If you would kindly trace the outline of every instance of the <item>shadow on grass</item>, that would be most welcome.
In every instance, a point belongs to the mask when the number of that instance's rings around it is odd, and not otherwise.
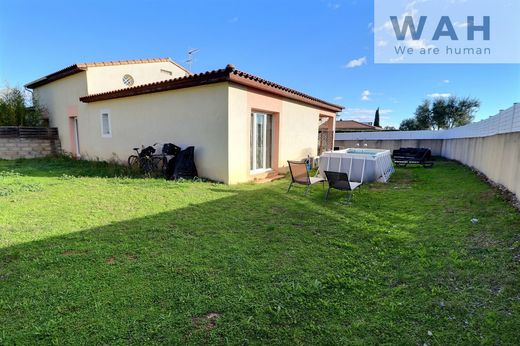
[[[347,333],[337,329],[337,325],[357,318],[353,315],[368,284],[365,276],[380,265],[374,262],[370,271],[362,261],[371,254],[372,240],[377,233],[356,224],[355,219],[365,214],[354,207],[347,210],[350,215],[338,214],[339,205],[331,202],[324,204],[321,189],[314,189],[310,197],[303,196],[303,189],[295,189],[286,195],[284,183],[247,190],[213,189],[233,195],[175,210],[0,249],[0,321],[2,325],[1,342],[26,344],[55,342],[67,344],[86,343],[189,343],[239,341],[283,342],[292,340],[323,342],[329,338],[347,338]],[[218,319],[201,327],[201,319],[208,314]],[[353,266],[361,272],[350,272]]]
[[[489,308],[476,325],[463,324],[465,319],[470,319],[463,301],[458,301],[461,291],[447,292],[440,284],[448,267],[463,283],[466,275],[477,282],[481,273],[470,271],[481,265],[474,259],[453,256],[460,246],[458,233],[439,227],[450,222],[449,216],[436,224],[430,217],[437,205],[423,203],[424,193],[389,189],[380,192],[363,189],[355,195],[353,204],[348,208],[333,202],[342,195],[336,194],[328,204],[324,202],[322,189],[314,187],[310,197],[303,196],[303,189],[294,189],[287,195],[285,181],[259,187],[208,189],[211,193],[222,192],[222,197],[182,208],[0,249],[0,343],[11,344],[55,343],[62,344],[143,344],[259,343],[270,344],[303,343],[312,344],[339,343],[432,343],[426,331],[434,329],[442,343],[470,343],[476,340],[488,315],[502,310],[505,303],[499,299],[495,310]],[[508,342],[516,321],[498,315],[495,329],[486,330],[487,336],[497,341]],[[483,293],[474,293],[474,281],[470,297],[475,300],[494,299]],[[437,306],[441,298],[453,305],[443,310]],[[62,171],[70,175],[73,168]]]

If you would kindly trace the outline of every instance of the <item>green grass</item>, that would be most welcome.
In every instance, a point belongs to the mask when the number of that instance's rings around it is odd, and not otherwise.
[[[335,190],[326,204],[321,186],[315,186],[307,198],[299,186],[286,195],[287,179],[267,184],[230,186],[208,183],[177,182],[124,177],[126,170],[111,164],[78,162],[62,159],[0,161],[0,344],[287,344],[339,344],[518,345],[520,341],[520,215],[468,169],[450,161],[438,161],[433,169],[413,168],[399,169],[388,184],[371,184],[356,192],[351,206],[341,205],[342,193]]]

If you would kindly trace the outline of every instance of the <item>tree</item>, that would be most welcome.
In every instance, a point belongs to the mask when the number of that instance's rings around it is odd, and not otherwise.
[[[428,130],[433,128],[432,115],[430,108],[430,101],[428,100],[424,100],[422,104],[418,106],[414,114],[417,122],[418,128],[420,130]]]
[[[378,127],[380,127],[380,122],[379,107],[378,107],[375,113],[375,116],[373,126]]]
[[[471,122],[474,118],[474,113],[480,106],[480,101],[476,99],[466,98],[459,98],[452,96],[448,98],[437,98],[432,102],[425,100],[418,106],[414,114],[414,118],[404,120],[400,126],[400,130],[432,130],[447,129],[465,125]]]
[[[410,118],[402,121],[399,127],[399,130],[404,131],[409,131],[418,130],[420,129],[416,119],[414,118]]]
[[[472,99],[467,97],[467,98],[460,99],[448,100],[449,107],[451,107],[451,103],[454,103],[454,107],[449,109],[447,122],[448,128],[459,127],[471,123],[474,119],[474,114],[480,106],[480,101],[476,99]]]
[[[33,106],[26,106],[26,100],[24,95],[24,91],[18,88],[14,88],[6,87],[0,96],[0,126],[41,126],[44,113],[47,111],[43,108],[35,97],[33,100]]]

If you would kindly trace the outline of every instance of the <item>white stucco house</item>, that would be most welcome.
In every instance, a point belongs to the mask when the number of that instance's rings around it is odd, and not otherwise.
[[[324,123],[328,124],[327,143],[332,148],[336,115],[343,107],[240,71],[229,65],[222,69],[193,74],[168,58],[75,64],[31,82],[26,85],[47,109],[50,126],[58,128],[62,149],[74,156],[88,159],[117,160],[125,163],[133,148],[158,142],[172,142],[182,147],[195,146],[195,159],[200,176],[231,184],[261,179],[284,170],[288,160],[297,160],[318,154],[318,127]]]

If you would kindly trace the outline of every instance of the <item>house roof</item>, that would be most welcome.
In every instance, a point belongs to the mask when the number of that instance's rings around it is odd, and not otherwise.
[[[370,125],[360,122],[353,120],[339,120],[337,121],[336,122],[336,131],[341,130],[354,130],[352,131],[372,130],[376,131],[377,130],[381,130],[381,128],[376,126]]]
[[[236,69],[233,65],[227,65],[226,68],[204,72],[183,77],[126,88],[97,94],[88,95],[80,98],[81,101],[87,103],[111,99],[127,97],[146,94],[179,89],[224,82],[230,82],[291,99],[309,104],[329,111],[336,112],[340,111],[345,107],[327,102],[301,92],[283,86],[250,74]]]
[[[75,64],[55,72],[31,82],[25,85],[25,87],[32,89],[52,82],[80,72],[85,71],[90,67],[95,67],[112,66],[134,64],[154,63],[163,62],[168,62],[172,63],[183,70],[188,74],[192,74],[189,71],[169,58],[152,58],[150,59],[127,60],[113,61],[103,62],[81,63]]]

